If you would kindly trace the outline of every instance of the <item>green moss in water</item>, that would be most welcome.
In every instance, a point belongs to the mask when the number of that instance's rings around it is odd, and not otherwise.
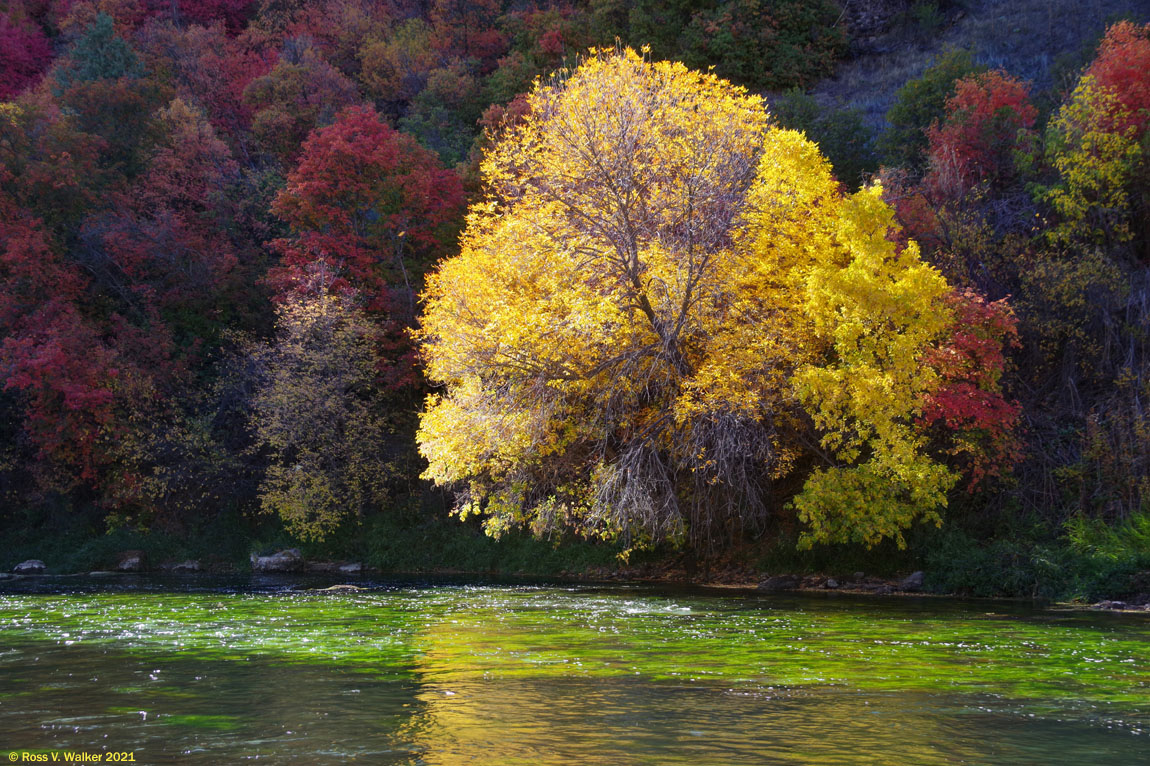
[[[1081,755],[1099,764],[1128,762],[1150,731],[1150,621],[1139,616],[1029,609],[994,602],[717,595],[631,587],[412,587],[345,593],[120,592],[0,596],[0,688],[35,692],[0,700],[0,733],[5,741],[54,736],[66,741],[99,732],[202,762],[254,753],[321,764],[356,757],[382,762],[459,763],[635,762],[640,763],[835,762],[864,753],[914,763],[1015,763],[1041,756],[1056,764]],[[786,741],[775,762],[763,756]],[[827,738],[828,727],[841,727],[841,738]]]

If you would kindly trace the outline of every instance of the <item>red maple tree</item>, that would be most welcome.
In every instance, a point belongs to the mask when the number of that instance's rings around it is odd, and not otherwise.
[[[967,289],[951,293],[948,301],[955,315],[949,337],[930,353],[926,361],[937,373],[940,383],[927,397],[920,418],[921,425],[940,427],[945,433],[946,451],[958,460],[967,475],[967,489],[973,491],[985,478],[1000,475],[1017,461],[1022,453],[1018,429],[1021,406],[1004,398],[1000,380],[1006,367],[1006,349],[1019,346],[1017,322],[1005,300],[989,302],[975,291]]]

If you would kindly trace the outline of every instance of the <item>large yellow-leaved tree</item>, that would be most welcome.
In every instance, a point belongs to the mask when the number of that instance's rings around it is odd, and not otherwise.
[[[813,541],[875,541],[896,537],[917,517],[935,519],[956,476],[929,455],[915,420],[935,379],[923,357],[949,327],[945,280],[921,261],[915,244],[896,245],[891,214],[875,186],[844,197],[825,158],[801,134],[773,128],[762,100],[719,78],[672,63],[653,63],[631,50],[594,52],[576,69],[536,84],[525,119],[505,129],[481,165],[488,196],[470,210],[459,256],[447,260],[429,280],[420,335],[428,375],[441,391],[428,399],[418,436],[429,479],[457,489],[460,514],[483,513],[490,533],[525,524],[540,533],[563,528],[640,545],[669,541],[702,544],[758,527],[785,500],[772,489],[778,478],[799,470],[810,472],[794,506]]]

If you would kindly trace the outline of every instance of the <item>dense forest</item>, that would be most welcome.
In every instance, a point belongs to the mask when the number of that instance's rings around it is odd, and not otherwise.
[[[880,126],[809,94],[856,52],[852,37],[867,17],[832,0],[573,0],[566,2],[483,0],[3,0],[0,11],[0,425],[0,567],[34,555],[57,567],[98,567],[118,547],[150,548],[154,561],[183,555],[242,561],[250,551],[298,541],[314,555],[356,557],[382,567],[542,571],[624,559],[742,561],[766,569],[927,568],[930,588],[990,595],[1104,595],[1150,587],[1150,246],[1150,28],[1145,18],[1115,19],[1041,87],[962,49],[946,49],[898,90]],[[930,34],[957,6],[909,1],[891,24]]]

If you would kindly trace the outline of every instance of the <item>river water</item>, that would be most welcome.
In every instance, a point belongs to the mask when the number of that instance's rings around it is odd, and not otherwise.
[[[0,581],[0,763],[7,752],[127,752],[142,764],[224,764],[256,761],[274,764],[753,764],[1150,764],[1150,616],[1039,609],[1001,602],[771,594],[645,586],[543,585],[404,580],[363,582],[364,591],[332,593],[303,590],[331,583],[285,579],[123,578]]]

